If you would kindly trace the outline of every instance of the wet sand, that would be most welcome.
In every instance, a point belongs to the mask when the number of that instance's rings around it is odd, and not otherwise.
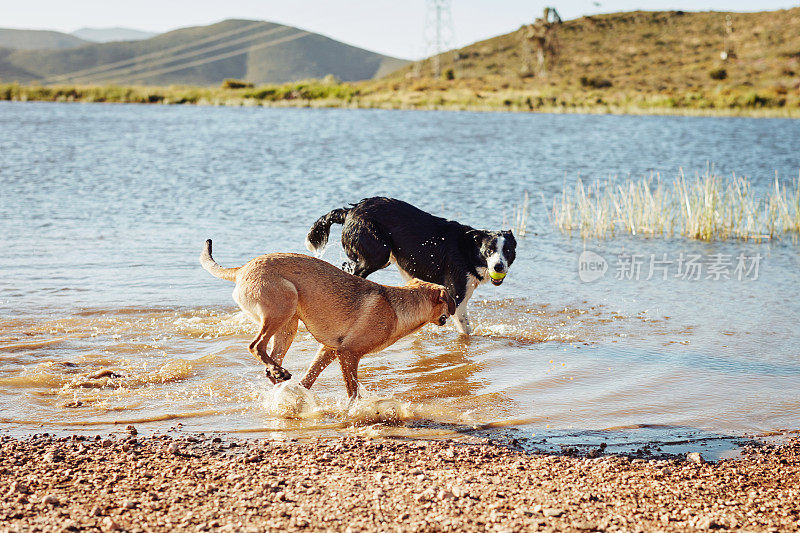
[[[409,531],[648,530],[733,529],[783,531],[800,529],[800,443],[794,441],[777,446],[744,447],[741,458],[708,463],[697,457],[649,460],[619,456],[578,457],[528,454],[478,439],[467,442],[342,438],[297,442],[165,436],[139,437],[131,432],[124,437],[0,437],[0,530],[5,531],[172,531],[351,530]]]

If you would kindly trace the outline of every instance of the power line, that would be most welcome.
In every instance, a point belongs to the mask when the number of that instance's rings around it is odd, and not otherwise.
[[[68,79],[74,77],[85,77],[84,74],[93,73],[99,73],[109,69],[113,70],[120,66],[140,60],[156,57],[173,52],[177,52],[197,46],[208,42],[212,42],[229,36],[246,32],[258,26],[262,26],[266,22],[262,21],[258,21],[246,26],[211,36],[195,41],[164,50],[161,50],[127,59],[114,62],[51,77],[46,79],[45,82],[56,81],[62,79]]]
[[[192,62],[165,68],[159,70],[151,71],[136,75],[137,78],[141,79],[197,66],[236,56],[272,46],[295,40],[312,34],[304,31],[299,33],[262,44],[256,45],[230,52],[223,53],[213,57],[200,59]]]
[[[278,32],[293,29],[288,27],[283,26],[278,28],[274,28],[263,32],[210,46],[201,48],[201,49],[176,55],[171,55],[137,64],[130,67],[112,70],[108,72],[89,76],[94,80],[98,80],[106,78],[120,76],[125,77],[130,74],[134,74],[137,70],[145,70],[150,69],[159,65],[193,57],[217,50],[227,48]]]

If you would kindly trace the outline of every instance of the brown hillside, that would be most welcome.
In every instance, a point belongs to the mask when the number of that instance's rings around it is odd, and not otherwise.
[[[780,99],[800,95],[800,8],[779,11],[751,13],[698,12],[631,12],[591,16],[564,22],[557,30],[557,56],[547,59],[545,72],[538,70],[536,56],[526,58],[529,49],[524,43],[524,29],[473,44],[454,52],[440,55],[443,73],[452,68],[456,79],[480,80],[488,84],[514,88],[546,90],[553,94],[578,91],[590,93],[601,99],[610,96],[617,102],[628,99],[638,100],[649,95],[684,97],[694,91],[696,98],[716,99],[748,91],[769,94],[780,105]],[[430,76],[432,61],[427,61],[400,69],[386,78],[414,84],[413,75]],[[732,54],[726,61],[720,57],[725,45],[726,19],[729,15],[732,30],[727,40]],[[534,65],[533,73],[524,71],[526,60]]]

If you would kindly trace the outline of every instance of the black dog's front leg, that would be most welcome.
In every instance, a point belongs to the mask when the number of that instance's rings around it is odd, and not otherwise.
[[[447,290],[453,298],[456,304],[456,311],[453,317],[454,325],[459,332],[464,335],[469,335],[472,331],[466,309],[468,301],[477,283],[472,283],[472,276],[466,275],[459,279],[450,281],[446,283]]]

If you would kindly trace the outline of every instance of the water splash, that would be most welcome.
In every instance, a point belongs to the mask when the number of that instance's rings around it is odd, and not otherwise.
[[[323,405],[316,395],[298,383],[287,381],[276,385],[263,393],[261,400],[268,414],[279,418],[304,419],[318,418],[324,415]]]
[[[350,420],[359,425],[382,423],[398,424],[404,421],[412,420],[418,418],[418,413],[413,404],[409,402],[398,400],[394,396],[386,397],[381,397],[370,392],[359,383],[358,388],[358,397],[349,403],[345,415]]]

